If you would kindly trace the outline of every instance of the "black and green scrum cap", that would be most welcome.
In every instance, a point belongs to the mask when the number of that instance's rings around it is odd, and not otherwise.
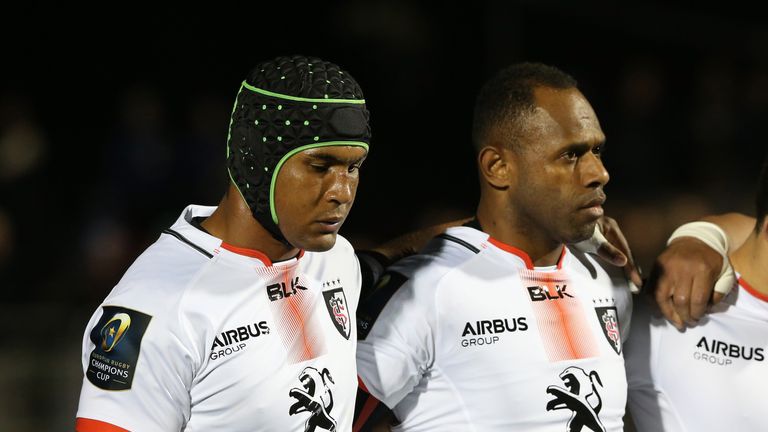
[[[274,197],[276,180],[281,167],[293,155],[307,149],[329,146],[358,146],[368,149],[371,136],[368,113],[361,88],[351,76],[335,64],[314,57],[292,56],[278,58],[258,64],[241,85],[232,111],[227,144],[227,166],[230,177],[258,221],[278,240],[287,242],[279,229]]]

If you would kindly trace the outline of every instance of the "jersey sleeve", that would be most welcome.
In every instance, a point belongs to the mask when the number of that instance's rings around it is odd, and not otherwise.
[[[628,389],[628,406],[630,415],[639,432],[648,431],[667,431],[665,424],[669,427],[669,422],[663,420],[665,410],[666,398],[659,390],[654,380],[654,367],[657,361],[658,350],[657,349],[658,339],[652,330],[652,310],[646,299],[638,299],[635,304],[631,334],[624,346]]]
[[[391,271],[384,274],[375,293],[362,304],[358,311],[358,331],[357,366],[361,381],[369,393],[391,409],[417,386],[425,372],[429,370],[434,358],[435,332],[433,289],[415,284],[413,279],[409,279],[399,273]]]
[[[77,414],[76,431],[81,432],[104,430],[104,423],[128,430],[155,431],[179,431],[188,420],[190,415],[190,401],[189,390],[194,373],[193,356],[184,341],[188,340],[173,308],[160,312],[156,309],[151,309],[155,315],[142,311],[132,302],[111,301],[107,300],[93,315],[84,334],[82,360],[84,376]]]

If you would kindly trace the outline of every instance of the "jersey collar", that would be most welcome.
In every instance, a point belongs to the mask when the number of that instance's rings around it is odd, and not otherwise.
[[[562,269],[563,265],[570,259],[571,254],[567,252],[567,247],[563,246],[559,259],[555,266],[536,267],[528,254],[524,251],[511,245],[506,244],[492,237],[479,229],[479,226],[471,225],[463,225],[446,229],[446,234],[462,240],[479,251],[491,248],[503,252],[504,256],[509,257],[527,269],[538,271],[553,271]]]
[[[565,260],[567,248],[563,245],[559,258],[555,266],[536,267],[528,254],[522,250],[502,242],[499,240],[488,236],[487,242],[499,249],[513,255],[516,258],[522,261],[527,269],[532,270],[548,271],[557,270],[561,270]]]
[[[277,262],[272,262],[263,252],[253,249],[243,248],[231,245],[195,227],[192,223],[192,219],[198,217],[208,217],[215,211],[216,207],[210,206],[188,205],[171,228],[172,229],[183,236],[192,243],[212,256],[229,256],[237,260],[243,261],[261,266],[288,265],[295,263],[304,255],[304,250],[300,250],[298,256]]]
[[[740,274],[738,280],[738,284],[746,291],[755,298],[768,303],[768,295],[761,292],[752,287]]]
[[[244,248],[235,246],[222,241],[220,245],[222,249],[226,250],[235,254],[256,259],[260,261],[266,266],[272,266],[276,264],[291,263],[294,261],[298,261],[304,254],[305,250],[300,249],[298,254],[294,257],[276,262],[273,262],[267,255],[260,251],[253,249]]]

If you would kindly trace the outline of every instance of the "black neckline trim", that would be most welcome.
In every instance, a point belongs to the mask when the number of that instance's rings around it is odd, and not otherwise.
[[[444,233],[437,236],[437,237],[442,238],[446,240],[451,241],[463,246],[476,254],[480,252],[480,249],[469,243],[457,237]]]
[[[171,235],[186,244],[193,248],[210,259],[213,255],[201,247],[195,244],[179,233],[169,228],[162,231],[162,233]]]

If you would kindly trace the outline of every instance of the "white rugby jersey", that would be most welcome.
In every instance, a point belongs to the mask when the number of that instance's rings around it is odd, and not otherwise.
[[[360,268],[351,245],[339,235],[332,250],[321,253],[307,252],[287,261],[274,263],[257,251],[233,247],[189,224],[193,217],[211,215],[214,207],[188,206],[172,228],[166,231],[134,263],[91,318],[84,335],[82,360],[85,375],[77,414],[79,431],[96,430],[105,423],[133,431],[351,431],[357,383],[355,362],[356,330],[353,322],[360,292]]]
[[[358,372],[366,390],[393,410],[400,423],[394,430],[413,431],[621,431],[626,399],[626,381],[622,351],[622,335],[626,331],[631,310],[631,294],[621,269],[605,269],[595,258],[564,249],[557,266],[536,269],[526,253],[502,243],[471,227],[454,227],[434,240],[421,254],[400,261],[384,276],[383,287],[357,311],[361,338],[358,345]]]
[[[680,332],[643,302],[639,302],[631,336],[626,348],[630,411],[638,431],[658,432],[665,431],[768,431],[768,418],[765,413],[765,387],[768,382],[768,363],[765,358],[768,347],[768,297],[755,290],[739,276],[739,287],[732,292],[695,326]]]

